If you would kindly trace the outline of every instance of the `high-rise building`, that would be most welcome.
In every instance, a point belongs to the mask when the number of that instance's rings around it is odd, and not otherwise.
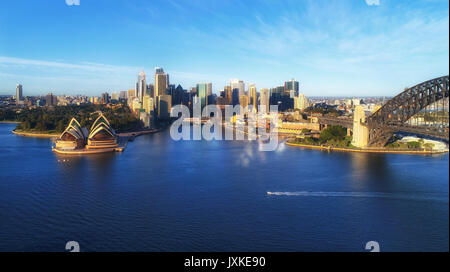
[[[120,100],[125,101],[127,98],[127,91],[120,91],[120,92],[119,96]]]
[[[286,94],[291,94],[291,91],[295,92],[292,98],[299,95],[299,82],[294,79],[289,80],[291,81],[286,81],[284,86],[284,90]]]
[[[139,74],[138,79],[136,85],[136,94],[142,104],[143,98],[146,94],[147,89],[146,80],[146,76],[144,70],[142,70]]]
[[[161,119],[166,120],[170,119],[171,107],[172,107],[171,103],[171,99],[172,99],[170,95],[162,95],[158,96],[158,118]]]
[[[48,93],[46,97],[46,105],[49,106],[56,106],[57,104],[57,97],[52,94],[53,93]]]
[[[255,85],[253,84],[249,84],[249,104],[253,105],[255,110],[256,110],[257,104],[257,90]]]
[[[201,109],[203,110],[203,109],[207,104],[207,85],[209,84],[205,83],[201,83],[197,84],[197,96],[199,97],[201,105]]]
[[[132,108],[132,109],[134,112],[138,112],[142,107],[142,104],[139,99],[140,98],[134,97],[131,102]]]
[[[111,95],[111,101],[117,102],[118,100],[119,102],[119,94],[117,92],[113,92]]]
[[[231,86],[225,86],[224,89],[226,104],[228,105],[232,105],[232,91]]]
[[[297,109],[304,111],[303,110],[307,108],[308,108],[309,104],[307,99],[305,95],[304,94],[300,94],[299,96],[294,98],[294,108]]]
[[[237,90],[238,90],[239,97],[245,94],[245,85],[244,81],[237,79],[232,79],[230,84],[232,91]]]
[[[166,95],[166,90],[168,87],[168,75],[163,72],[165,71],[161,68],[156,66],[155,71],[155,80],[154,93],[155,97],[162,95]]]
[[[212,83],[206,83],[206,96],[209,97],[212,95]]]
[[[147,87],[146,95],[148,95],[152,97],[153,99],[154,95],[154,85],[152,84],[148,84]]]
[[[265,108],[265,112],[268,113],[269,113],[270,97],[270,93],[268,89],[266,88],[262,88],[260,91],[260,105],[261,111],[263,111],[263,107]]]
[[[127,98],[130,100],[132,100],[133,97],[136,97],[136,90],[134,90],[130,89],[129,91],[128,89],[128,93]]]
[[[23,91],[22,86],[21,84],[17,84],[16,87],[16,103],[19,104],[20,104],[20,101],[23,101]]]
[[[185,95],[186,91],[183,89],[181,85],[178,85],[175,89],[172,95],[172,105],[178,105],[180,104],[187,105],[188,103],[189,102],[185,100]]]
[[[240,104],[242,108],[244,108],[248,107],[249,101],[248,96],[244,94],[245,95],[241,95],[239,98],[239,104]]]
[[[148,95],[146,95],[143,100],[143,104],[142,106],[146,113],[148,113],[150,117],[153,117],[154,115],[154,102],[152,97]]]
[[[110,102],[110,98],[108,93],[106,92],[104,93],[102,93],[101,98],[101,102],[102,104],[106,104]]]

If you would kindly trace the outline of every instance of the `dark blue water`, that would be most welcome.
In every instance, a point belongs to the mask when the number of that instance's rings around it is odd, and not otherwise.
[[[82,251],[363,251],[367,241],[378,241],[382,251],[449,251],[449,155],[423,156],[344,153],[297,149],[282,144],[276,152],[260,152],[255,142],[219,141],[173,141],[168,132],[138,137],[130,143],[124,153],[79,157],[66,157],[51,153],[49,140],[16,136],[10,133],[15,125],[0,123],[0,251],[64,251],[66,242],[72,240],[78,241]],[[270,195],[266,192],[281,192]]]

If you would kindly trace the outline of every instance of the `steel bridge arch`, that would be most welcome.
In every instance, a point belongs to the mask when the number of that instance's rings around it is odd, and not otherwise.
[[[366,118],[365,124],[369,130],[368,146],[384,146],[401,125],[405,123],[413,116],[428,106],[438,101],[449,97],[449,77],[448,75],[423,82],[405,90],[390,100],[374,113]]]

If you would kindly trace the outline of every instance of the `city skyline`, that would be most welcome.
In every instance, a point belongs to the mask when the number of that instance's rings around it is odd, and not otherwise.
[[[150,4],[139,1],[116,1],[112,4],[106,1],[83,2],[78,6],[68,6],[62,1],[42,1],[37,4],[15,0],[0,11],[0,44],[0,95],[12,95],[18,83],[23,85],[24,95],[37,95],[51,92],[57,95],[97,95],[106,91],[110,93],[134,88],[137,74],[144,69],[148,74],[147,83],[154,83],[153,68],[160,65],[170,77],[170,81],[187,89],[201,82],[211,82],[215,95],[234,78],[255,84],[258,91],[262,88],[273,88],[294,77],[300,82],[300,91],[307,96],[387,96],[427,79],[448,74],[449,17],[448,13],[449,1],[381,1],[370,5],[364,1],[262,1],[249,4],[236,1],[217,2],[191,1],[157,1]],[[12,10],[21,10],[21,20],[12,20]],[[210,16],[197,16],[203,12]],[[120,11],[127,10],[127,15]]]

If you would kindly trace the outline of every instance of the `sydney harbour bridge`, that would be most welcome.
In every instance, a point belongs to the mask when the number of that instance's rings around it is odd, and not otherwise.
[[[448,109],[449,89],[449,75],[426,81],[406,89],[402,92],[388,101],[368,116],[363,112],[359,112],[355,111],[353,118],[328,117],[326,116],[319,118],[319,123],[326,125],[340,125],[353,131],[354,142],[356,138],[360,147],[380,147],[386,145],[394,133],[403,132],[419,135],[427,136],[448,141],[449,139],[449,113]]]

